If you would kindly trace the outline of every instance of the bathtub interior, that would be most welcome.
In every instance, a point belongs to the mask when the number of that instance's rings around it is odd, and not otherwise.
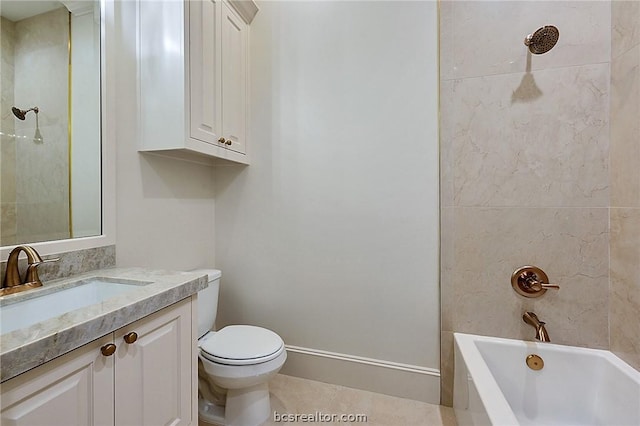
[[[640,385],[634,382],[616,365],[612,363],[606,352],[584,350],[556,345],[544,347],[540,344],[531,342],[517,342],[513,343],[478,341],[476,345],[498,386],[521,424],[567,424],[596,425],[609,424],[613,419],[621,425],[637,425],[640,420]],[[530,354],[538,354],[544,361],[544,368],[537,371],[530,369],[526,364],[526,357]]]
[[[455,333],[455,362],[454,407],[459,424],[566,425],[640,425],[640,374],[608,351],[579,348],[557,345],[469,335]],[[530,354],[538,354],[545,362],[543,370],[535,371],[526,366],[526,357]]]

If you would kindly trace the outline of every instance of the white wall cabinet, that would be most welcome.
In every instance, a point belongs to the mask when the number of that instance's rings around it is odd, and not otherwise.
[[[148,151],[190,159],[213,157],[248,164],[246,132],[247,123],[248,51],[249,24],[257,11],[253,1],[201,0],[187,0],[180,2],[164,0],[151,2],[137,1],[137,18],[139,103],[140,151]]]
[[[1,424],[9,426],[128,425],[188,425],[197,423],[197,376],[196,339],[192,316],[192,298],[188,298],[10,380],[1,385]],[[108,352],[115,346],[115,352],[108,356]]]

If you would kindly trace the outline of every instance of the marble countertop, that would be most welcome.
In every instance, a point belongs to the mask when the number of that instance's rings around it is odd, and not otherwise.
[[[0,306],[9,305],[18,301],[33,298],[74,286],[78,281],[96,278],[118,281],[148,282],[126,293],[106,300],[100,303],[81,308],[35,324],[0,335],[0,381],[5,381],[118,329],[137,320],[194,294],[208,285],[206,276],[200,273],[153,270],[138,268],[115,268],[97,270],[45,283],[43,287],[0,298]]]

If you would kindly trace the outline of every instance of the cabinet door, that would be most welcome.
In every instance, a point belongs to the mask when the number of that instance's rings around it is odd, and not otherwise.
[[[171,149],[183,145],[187,126],[185,122],[185,39],[184,25],[186,18],[184,6],[181,2],[172,0],[160,1],[121,1],[122,15],[129,24],[129,13],[137,13],[136,34],[124,23],[121,31],[125,40],[122,45],[128,50],[121,52],[126,57],[134,53],[128,49],[136,49],[139,93],[138,104],[138,116],[141,141],[143,149]],[[131,94],[131,100],[136,100],[135,94]]]
[[[190,136],[195,139],[214,144],[219,144],[221,116],[219,102],[220,95],[219,60],[218,56],[220,39],[218,22],[219,8],[218,1],[210,0],[195,0],[184,2],[189,8],[189,77]]]
[[[195,375],[195,364],[192,360],[192,356],[191,303],[190,299],[186,299],[171,306],[131,324],[114,333],[114,340],[117,345],[115,372],[115,425],[153,426],[160,425],[189,425],[192,420],[192,379]],[[132,332],[137,333],[137,340],[127,344],[123,338]]]
[[[4,426],[26,426],[113,425],[114,418],[113,375],[114,356],[102,356],[100,349],[104,344],[112,343],[112,334],[104,337],[27,372],[1,385],[1,408],[0,423]]]
[[[247,72],[248,26],[236,14],[227,3],[223,2],[222,7],[221,39],[222,97],[222,136],[233,143],[227,147],[237,152],[246,153],[245,147],[247,90]]]

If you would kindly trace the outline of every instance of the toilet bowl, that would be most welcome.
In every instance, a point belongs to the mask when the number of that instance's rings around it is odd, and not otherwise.
[[[209,278],[209,287],[198,293],[198,322],[199,326],[198,355],[205,374],[199,372],[199,382],[203,381],[217,391],[216,400],[208,400],[206,396],[212,392],[199,392],[199,423],[203,425],[253,426],[263,424],[271,415],[268,381],[281,369],[287,356],[283,340],[275,332],[264,328],[248,325],[233,325],[227,326],[218,331],[212,331],[217,311],[217,301],[221,272],[217,270],[198,270],[197,272],[206,273]]]

